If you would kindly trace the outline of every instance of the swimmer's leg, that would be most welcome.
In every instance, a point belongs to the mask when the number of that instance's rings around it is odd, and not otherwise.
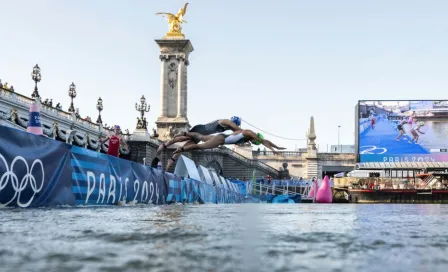
[[[163,143],[158,147],[157,151],[157,155],[161,155],[159,154],[168,147],[175,143],[180,142],[182,142],[190,140],[191,138],[187,136],[177,136],[170,140],[165,143]]]
[[[182,152],[186,152],[194,150],[202,149],[210,149],[215,148],[225,143],[225,137],[222,135],[218,134],[211,137],[205,137],[209,139],[207,140],[201,144],[193,144],[186,147],[182,147],[177,149],[173,154],[177,154]]]
[[[173,152],[173,156],[167,161],[167,163],[165,171],[169,171],[168,170],[172,164],[176,162],[179,157],[180,157],[181,153],[178,153],[174,154]],[[195,144],[195,142],[191,140],[188,140],[184,145],[183,147],[185,147]]]
[[[202,141],[203,142],[205,142],[211,139],[217,135],[203,135],[196,132],[188,132],[184,134],[189,137],[194,140],[194,141],[198,143]]]

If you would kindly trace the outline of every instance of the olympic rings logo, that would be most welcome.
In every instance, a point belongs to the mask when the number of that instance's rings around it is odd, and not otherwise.
[[[363,149],[364,147],[364,150],[360,151],[360,154],[374,154],[379,155],[384,154],[388,151],[386,150],[388,149],[375,146],[361,146],[360,149]]]
[[[14,158],[11,164],[10,169],[6,160],[2,154],[0,154],[0,165],[2,161],[5,166],[5,171],[2,175],[0,179],[0,193],[7,185],[11,179],[11,184],[14,191],[14,195],[8,202],[4,203],[0,203],[0,207],[8,206],[11,203],[16,199],[18,206],[23,207],[28,207],[34,199],[35,195],[41,191],[44,184],[44,169],[42,161],[39,159],[35,159],[30,168],[26,160],[22,156],[18,156]],[[22,162],[26,169],[26,173],[19,182],[19,179],[14,170],[16,163],[19,163]],[[22,202],[21,196],[22,192],[26,190],[28,186],[28,182],[29,183],[33,192],[32,196],[26,203]],[[37,167],[39,164],[42,172],[42,178],[40,182],[40,186],[39,187],[36,179],[32,174],[35,166]]]

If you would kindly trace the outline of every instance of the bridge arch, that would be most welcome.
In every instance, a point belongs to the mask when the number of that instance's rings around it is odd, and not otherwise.
[[[222,156],[210,155],[205,155],[199,162],[199,164],[202,165],[208,169],[212,169],[218,174],[223,175],[223,161]]]
[[[205,166],[207,169],[211,169],[215,171],[218,175],[223,175],[223,171],[222,166],[218,163],[220,162],[215,161],[211,161],[206,165]]]

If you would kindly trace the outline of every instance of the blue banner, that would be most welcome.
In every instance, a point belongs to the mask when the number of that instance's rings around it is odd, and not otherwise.
[[[164,204],[165,200],[167,184],[164,173],[160,170],[104,154],[93,152],[84,148],[72,146],[71,150],[72,182],[72,189],[76,200],[76,204],[95,205],[115,204],[119,201],[126,203],[131,202],[137,203],[160,204]]]
[[[39,136],[11,128],[0,126],[0,133],[1,137],[0,146],[0,206],[32,207],[43,206],[68,205],[75,205],[75,200],[71,190],[70,145],[49,139],[43,136]]]
[[[43,136],[39,136],[11,128],[0,126],[0,134],[2,138],[0,144],[0,206],[30,207],[68,205],[112,205],[120,203],[130,203],[161,204],[178,202],[191,203],[241,203],[244,199],[240,192],[236,192],[231,188],[220,186],[215,186],[188,178],[182,179],[174,174],[136,163],[61,142]]]

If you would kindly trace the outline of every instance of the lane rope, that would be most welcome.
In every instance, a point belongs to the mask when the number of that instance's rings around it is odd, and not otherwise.
[[[256,129],[274,137],[286,140],[295,141],[307,141],[307,138],[298,139],[292,138],[283,137],[278,135],[273,134],[261,129],[242,119],[241,121]]]

